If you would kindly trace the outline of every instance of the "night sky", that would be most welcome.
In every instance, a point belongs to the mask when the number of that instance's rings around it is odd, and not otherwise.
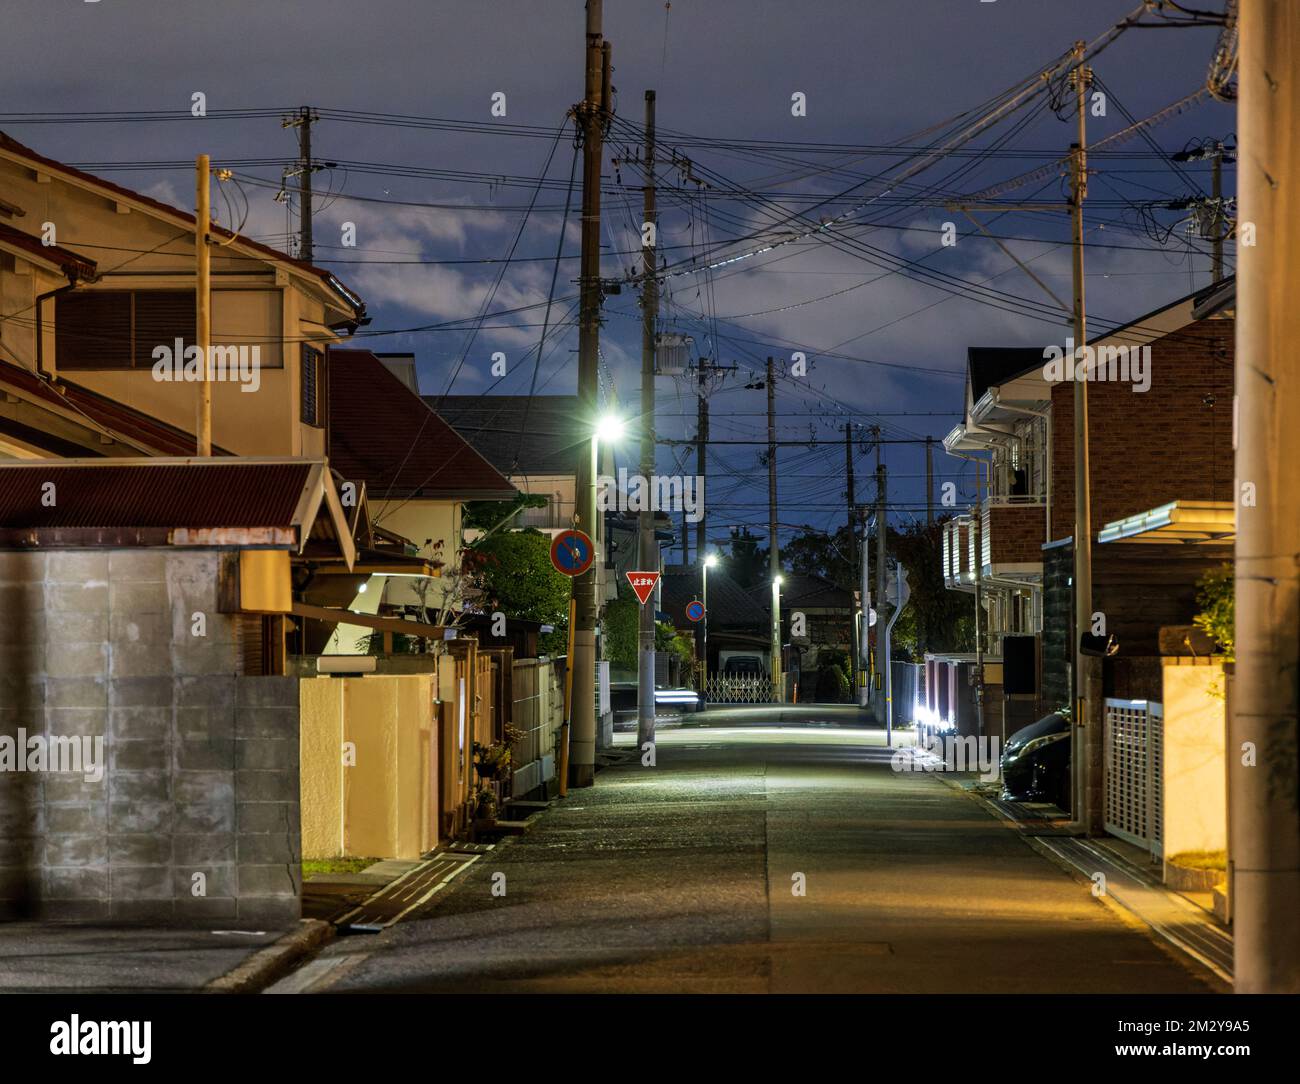
[[[711,398],[715,439],[762,439],[765,393],[743,388],[769,353],[786,365],[796,349],[814,362],[809,377],[779,382],[780,437],[820,442],[780,451],[782,527],[844,521],[842,423],[880,421],[888,438],[944,435],[960,418],[966,347],[1063,343],[1065,321],[1042,313],[1048,297],[966,219],[940,202],[1047,164],[1067,152],[1074,128],[1039,103],[884,196],[900,155],[867,151],[890,143],[919,146],[922,130],[980,104],[1055,60],[1079,37],[1090,41],[1134,9],[1137,0],[900,0],[780,2],[606,0],[605,36],[612,43],[618,120],[607,147],[610,159],[636,144],[646,88],[657,90],[661,155],[678,144],[714,184],[703,196],[673,165],[660,169],[661,243],[674,263],[705,251],[743,253],[755,244],[716,249],[722,238],[758,232],[799,211],[821,219],[862,203],[851,235],[871,251],[808,240],[705,273],[696,267],[667,281],[664,328],[693,334],[697,351],[738,367]],[[297,143],[276,116],[97,123],[21,123],[14,114],[189,110],[192,93],[204,92],[209,110],[313,107],[496,124],[502,131],[463,131],[322,119],[314,128],[314,157],[353,165],[316,174],[316,259],[364,296],[374,320],[356,345],[417,354],[425,393],[487,391],[491,352],[505,351],[510,373],[494,390],[526,394],[533,379],[541,309],[490,320],[482,332],[404,329],[476,317],[500,267],[428,262],[506,256],[548,156],[551,166],[510,266],[490,304],[492,312],[546,301],[574,149],[570,132],[552,136],[582,92],[583,8],[581,1],[273,0],[100,0],[7,0],[0,57],[0,128],[46,155],[87,167],[150,162],[153,168],[103,171],[112,179],[188,209],[195,153],[238,164],[232,213],[250,235],[282,247],[297,223],[273,197]],[[1087,220],[1089,312],[1096,329],[1119,324],[1210,282],[1204,241],[1189,255],[1184,213],[1142,206],[1208,190],[1208,167],[1193,163],[1178,173],[1138,137],[1095,159]],[[1094,62],[1110,96],[1105,117],[1089,117],[1090,143],[1183,98],[1204,84],[1214,30],[1128,30]],[[710,540],[723,541],[730,524],[766,525],[766,478],[757,446],[725,445],[710,454]],[[1069,219],[1057,212],[983,213],[981,218],[1062,297],[1069,298]],[[639,384],[639,315],[635,291],[608,298],[602,352],[622,406],[635,413]],[[606,164],[606,278],[633,268],[640,216],[640,173]],[[535,385],[544,393],[573,392],[577,365],[569,301],[557,300]],[[1173,153],[1192,139],[1232,137],[1232,108],[1205,100],[1149,132],[1159,149]],[[923,451],[912,445],[886,446],[896,518],[905,523],[922,500]],[[881,264],[881,253],[1000,290],[1023,301],[985,305]],[[660,435],[681,438],[694,432],[695,394],[685,380],[659,380]],[[1052,171],[1005,198],[1061,200],[1065,181]],[[375,165],[515,177],[519,183],[376,172]],[[974,497],[970,468],[937,452],[936,470]],[[563,262],[555,296],[573,295],[577,261]],[[575,188],[563,254],[576,255],[578,193]],[[874,457],[863,444],[857,451],[861,501]],[[357,224],[357,248],[340,246],[342,222]],[[662,448],[658,468],[666,473],[686,450]],[[956,222],[959,244],[940,248],[943,222]],[[491,117],[491,95],[506,93],[507,117]],[[793,92],[807,95],[807,116],[791,116]],[[807,210],[851,188],[853,198]],[[728,186],[759,195],[723,199]],[[766,141],[739,149],[716,141]]]

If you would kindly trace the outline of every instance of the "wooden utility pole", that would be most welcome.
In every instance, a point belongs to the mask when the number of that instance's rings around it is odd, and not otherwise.
[[[1088,371],[1079,372],[1087,343],[1084,265],[1083,202],[1087,194],[1086,123],[1087,95],[1092,73],[1084,63],[1086,42],[1075,42],[1073,79],[1076,96],[1077,141],[1071,148],[1071,192],[1073,308],[1073,418],[1075,513],[1073,533],[1074,569],[1074,708],[1072,735],[1072,759],[1076,801],[1072,814],[1076,829],[1090,835],[1103,832],[1104,783],[1101,658],[1082,653],[1083,636],[1091,633],[1093,608],[1091,542],[1091,507],[1089,450]]]
[[[641,472],[648,485],[655,468],[655,337],[658,312],[658,286],[656,278],[656,207],[655,90],[646,90],[645,95],[645,181],[643,188],[643,242],[641,416]],[[655,606],[652,599],[640,607],[638,633],[638,705],[637,748],[655,740]],[[654,513],[647,498],[639,512],[638,570],[659,571],[659,557],[654,528]]]
[[[771,597],[771,657],[769,670],[772,684],[773,702],[783,703],[784,691],[782,684],[780,588],[780,564],[778,530],[777,491],[777,452],[775,418],[775,382],[774,359],[769,355],[766,366],[768,460],[769,546],[769,569]]]
[[[1235,377],[1238,415],[1235,432],[1235,673],[1228,685],[1229,884],[1234,938],[1234,989],[1240,993],[1300,993],[1300,813],[1297,796],[1296,757],[1300,742],[1297,709],[1297,675],[1300,671],[1300,583],[1295,556],[1300,550],[1300,521],[1294,502],[1294,465],[1300,457],[1300,309],[1294,302],[1300,286],[1300,140],[1300,9],[1284,0],[1241,0],[1238,86],[1239,194]]]
[[[209,366],[211,329],[210,310],[210,256],[209,237],[211,217],[211,172],[209,155],[198,155],[196,162],[196,205],[195,228],[196,260],[196,324],[195,335],[201,369],[196,431],[198,457],[211,457],[211,375]]]

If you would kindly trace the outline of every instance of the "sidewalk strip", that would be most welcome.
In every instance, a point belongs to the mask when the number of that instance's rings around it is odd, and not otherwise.
[[[1195,904],[1151,879],[1141,871],[1088,840],[1044,829],[1047,822],[1039,818],[1032,820],[1013,804],[986,797],[969,788],[958,787],[999,817],[1012,823],[1034,850],[1089,878],[1100,871],[1105,877],[1105,897],[1137,918],[1157,935],[1208,969],[1230,986],[1233,981],[1233,943],[1231,935]]]
[[[481,855],[451,854],[444,852],[422,862],[337,921],[339,927],[361,932],[378,932],[396,923],[413,910],[421,906],[468,866],[479,859]]]

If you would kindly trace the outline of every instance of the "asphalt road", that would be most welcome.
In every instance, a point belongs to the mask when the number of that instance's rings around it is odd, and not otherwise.
[[[1079,882],[1030,849],[1015,831],[933,775],[892,771],[880,730],[834,728],[814,710],[798,725],[687,726],[659,732],[655,767],[643,767],[625,735],[626,761],[599,773],[596,786],[555,804],[535,829],[480,860],[427,908],[381,934],[348,936],[330,945],[299,984],[317,992],[997,992],[1196,993],[1211,989],[1196,973],[1100,902]],[[505,896],[493,896],[494,874],[504,874]]]

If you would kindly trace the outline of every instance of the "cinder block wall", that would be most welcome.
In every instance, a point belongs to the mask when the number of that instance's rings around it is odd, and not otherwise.
[[[301,911],[298,679],[243,676],[235,616],[217,613],[218,551],[122,549],[0,553],[0,735],[103,736],[105,771],[98,783],[74,774],[0,772],[0,917],[85,922],[136,922],[224,928],[284,928],[298,921]],[[206,635],[195,635],[197,614],[206,622]]]

